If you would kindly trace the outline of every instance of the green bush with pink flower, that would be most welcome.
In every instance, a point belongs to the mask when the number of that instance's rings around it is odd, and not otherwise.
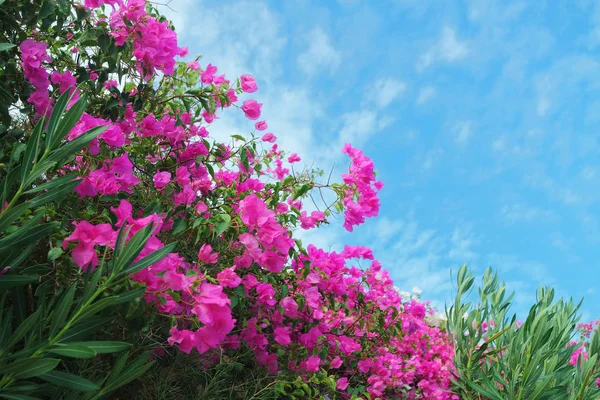
[[[428,323],[435,311],[421,301],[400,296],[387,272],[367,247],[345,246],[342,252],[326,251],[296,239],[298,230],[316,229],[340,216],[347,231],[378,215],[381,182],[377,180],[372,159],[348,143],[341,150],[348,158],[348,169],[338,184],[329,182],[318,169],[292,169],[302,158],[278,147],[276,134],[268,132],[268,121],[261,120],[261,104],[251,97],[259,89],[252,75],[230,78],[199,58],[184,62],[188,50],[178,42],[174,28],[146,0],[17,0],[0,2],[2,38],[0,45],[0,295],[0,399],[57,398],[88,399],[125,398],[214,398],[443,399],[482,398],[475,377],[487,368],[469,362],[467,371],[461,361],[475,353],[457,351],[467,328],[460,324],[479,312],[456,303],[446,326]],[[211,138],[211,123],[223,113],[244,113],[250,133],[233,132],[226,142]],[[583,365],[585,385],[597,379],[596,334],[591,341],[588,363]],[[330,191],[332,200],[319,207],[307,201],[314,191]],[[488,336],[471,336],[471,345],[500,349]],[[566,367],[577,346],[565,346]]]

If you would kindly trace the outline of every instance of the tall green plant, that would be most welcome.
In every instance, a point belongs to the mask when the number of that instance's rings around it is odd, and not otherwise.
[[[68,94],[64,93],[59,99],[47,124],[44,118],[40,120],[27,138],[13,147],[13,153],[2,180],[1,204],[5,204],[0,215],[0,269],[5,272],[0,278],[0,399],[30,399],[38,395],[60,397],[68,392],[70,398],[98,399],[140,376],[152,365],[146,362],[150,353],[144,353],[128,363],[130,344],[121,341],[89,340],[93,333],[106,327],[117,315],[116,311],[105,312],[109,308],[121,308],[126,312],[129,302],[141,296],[144,288],[130,288],[129,275],[161,259],[174,249],[174,244],[161,248],[134,263],[152,232],[151,224],[140,230],[125,244],[128,231],[121,229],[112,260],[105,260],[93,271],[64,274],[62,285],[43,277],[53,274],[54,262],[61,254],[60,248],[50,246],[46,261],[30,256],[40,246],[40,242],[52,243],[52,234],[63,228],[59,222],[45,222],[65,196],[72,191],[79,182],[72,174],[45,181],[45,174],[52,169],[59,169],[107,127],[94,128],[67,143],[63,139],[80,118],[86,106],[85,95],[67,111]],[[112,353],[121,353],[108,376],[94,374],[83,376],[78,369],[76,359],[88,359]]]
[[[453,304],[446,311],[448,319],[448,330],[455,341],[455,388],[464,399],[521,399],[574,400],[595,399],[600,393],[595,384],[600,373],[598,366],[598,332],[594,333],[587,361],[581,358],[575,367],[568,363],[579,345],[573,345],[581,302],[577,305],[571,300],[555,299],[554,288],[538,288],[536,301],[522,324],[509,314],[513,294],[507,295],[506,286],[490,268],[486,270],[479,291],[479,303],[473,303],[470,299],[473,291],[474,277],[465,265],[458,270],[457,280],[458,290]]]

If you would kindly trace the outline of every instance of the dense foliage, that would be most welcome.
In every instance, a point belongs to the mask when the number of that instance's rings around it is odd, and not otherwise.
[[[245,96],[259,89],[253,77],[245,74],[231,82],[211,64],[175,61],[187,55],[171,26],[144,0],[87,0],[80,6],[69,1],[7,2],[2,5],[3,36],[1,85],[3,97],[1,233],[3,335],[0,340],[0,398],[22,395],[60,397],[63,392],[79,391],[75,398],[100,398],[143,375],[151,366],[142,350],[151,349],[159,370],[176,357],[169,345],[193,357],[187,361],[210,377],[216,369],[232,365],[247,371],[260,367],[264,386],[254,385],[255,397],[364,397],[451,398],[452,347],[444,332],[424,322],[429,311],[423,303],[401,298],[388,275],[368,248],[348,246],[340,253],[327,252],[294,239],[296,229],[313,229],[342,213],[347,231],[378,214],[381,183],[376,179],[372,160],[349,144],[340,150],[349,157],[349,168],[341,183],[322,182],[323,174],[317,170],[293,171],[301,157],[279,149],[266,121],[260,120],[262,104]],[[241,112],[256,125],[248,136],[233,132],[229,143],[210,140],[210,124],[224,112]],[[252,386],[242,374],[227,385],[191,388],[200,396],[250,398]],[[334,200],[319,210],[302,204],[312,192],[332,191]],[[125,353],[114,359],[104,354],[124,352],[131,347],[132,358]]]
[[[545,289],[523,325],[509,318],[505,289],[488,272],[478,306],[464,302],[474,281],[465,268],[459,272],[457,300],[448,311],[447,332],[427,304],[397,291],[387,272],[367,247],[347,246],[341,252],[325,251],[297,240],[299,230],[314,229],[342,218],[348,232],[380,212],[378,194],[384,184],[377,180],[372,160],[349,143],[339,150],[348,157],[348,170],[336,184],[319,169],[301,168],[301,156],[281,150],[261,113],[262,104],[248,96],[259,89],[253,76],[246,74],[231,80],[180,45],[173,27],[146,0],[0,0],[0,399],[55,398],[90,399],[251,398],[405,399],[550,398],[588,399],[597,396],[599,338],[594,325],[580,325],[584,337],[574,343],[578,309],[571,303],[553,302],[553,292]],[[249,133],[233,132],[226,142],[211,139],[211,124],[224,112],[245,114]]]

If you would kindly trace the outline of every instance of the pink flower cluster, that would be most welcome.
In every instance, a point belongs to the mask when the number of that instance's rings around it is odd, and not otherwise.
[[[118,3],[119,7],[115,8],[110,16],[111,32],[118,46],[123,46],[127,40],[131,39],[133,43],[133,54],[136,58],[138,71],[145,80],[150,80],[158,70],[168,75],[174,74],[175,56],[186,56],[187,49],[178,47],[176,34],[168,26],[168,22],[158,22],[155,18],[148,15],[145,9],[146,0],[126,0],[112,3]],[[89,7],[103,3],[101,1],[93,1],[85,4]]]
[[[123,103],[120,116],[114,122],[86,112],[66,137],[71,141],[90,129],[102,125],[108,128],[63,170],[75,170],[83,180],[74,191],[81,197],[100,197],[98,209],[110,206],[112,224],[100,218],[78,219],[73,232],[62,241],[77,266],[85,269],[97,267],[105,250],[111,255],[120,227],[131,228],[127,239],[150,223],[154,231],[137,260],[164,246],[168,240],[181,239],[185,247],[135,274],[132,279],[146,286],[145,299],[162,315],[166,314],[174,320],[167,342],[187,353],[196,350],[210,360],[211,351],[250,349],[258,363],[274,373],[286,370],[305,377],[323,368],[336,375],[336,388],[343,392],[362,385],[372,398],[417,398],[456,399],[449,393],[453,354],[451,342],[440,329],[427,325],[428,306],[413,299],[402,299],[388,274],[367,247],[346,246],[342,252],[327,252],[310,245],[305,249],[291,237],[295,228],[311,229],[327,222],[325,212],[303,210],[302,198],[293,196],[303,178],[295,176],[290,165],[302,161],[295,152],[287,156],[277,147],[275,134],[266,132],[261,139],[271,147],[260,153],[254,141],[237,139],[242,145],[207,142],[209,125],[216,117],[224,95],[234,104],[239,94],[256,92],[258,88],[253,75],[240,76],[235,91],[211,63],[203,70],[195,60],[186,67],[198,73],[199,85],[208,90],[218,106],[216,112],[164,108],[152,114]],[[187,52],[178,46],[176,33],[147,13],[145,0],[84,0],[89,9],[111,5],[110,33],[121,50],[135,57],[129,70],[148,81],[159,72],[174,74],[175,58]],[[347,144],[343,150],[351,159],[349,171],[343,178],[344,227],[349,230],[378,214],[381,182],[376,181],[373,162],[360,151]],[[46,93],[48,76],[36,70],[45,59],[45,44],[33,44],[22,50],[30,81],[44,81]],[[255,100],[244,100],[239,108],[255,125],[256,131],[266,131],[268,123],[260,120],[263,105]],[[52,73],[52,82],[60,92],[75,90],[75,80],[70,71]],[[111,93],[101,92],[111,99],[120,89],[116,82],[102,82]],[[162,212],[152,213],[146,204],[147,200],[157,200]],[[126,200],[118,198],[130,193]]]
[[[352,161],[349,169],[349,173],[343,175],[343,179],[347,187],[343,201],[345,207],[344,216],[345,214],[344,227],[347,231],[352,232],[354,226],[364,223],[365,218],[378,216],[380,205],[378,195],[383,186],[383,182],[375,180],[374,165],[371,159],[364,155],[361,150],[355,149],[349,144],[344,144],[343,153],[348,155]]]
[[[49,115],[51,111],[51,101],[48,90],[49,84],[49,74],[42,63],[51,61],[47,53],[47,45],[43,42],[37,42],[33,39],[27,39],[21,43],[19,47],[21,51],[22,65],[24,74],[27,79],[35,89],[28,99],[29,103],[33,104],[37,115]]]

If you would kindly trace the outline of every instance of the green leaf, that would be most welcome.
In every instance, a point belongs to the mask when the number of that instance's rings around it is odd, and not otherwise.
[[[35,312],[25,319],[15,330],[12,335],[9,339],[4,347],[4,351],[8,350],[17,343],[27,334],[33,329],[38,321],[41,309],[38,308]]]
[[[124,342],[110,341],[88,341],[84,342],[74,342],[71,344],[77,345],[84,346],[93,350],[98,354],[104,354],[115,353],[128,350],[132,347],[132,344]]]
[[[3,398],[9,400],[39,400],[39,398],[21,394],[13,393],[4,393],[0,392],[0,398]]]
[[[116,374],[114,369],[109,379],[106,389],[110,391],[114,390],[136,379],[140,376],[144,374],[152,365],[152,363],[147,363],[150,353],[146,352],[129,364],[125,370],[121,374]]]
[[[80,119],[87,105],[87,94],[83,93],[80,98],[66,113],[57,124],[55,132],[51,135],[51,140],[48,146],[51,150],[54,150]]]
[[[60,164],[89,144],[92,140],[104,132],[108,127],[104,125],[100,125],[102,126],[94,127],[71,141],[67,142],[57,149],[53,151],[48,158],[48,161]]]
[[[238,139],[244,141],[245,141],[245,138],[243,136],[235,134],[236,135],[231,135],[232,138]]]
[[[60,344],[56,345],[48,350],[48,352],[55,354],[73,358],[91,358],[95,357],[97,353],[92,349],[81,345],[77,345],[70,343],[72,344]]]
[[[119,252],[115,262],[114,273],[120,273],[126,267],[130,265],[143,249],[147,240],[151,235],[153,229],[153,224],[149,223],[148,225],[138,231],[129,241],[125,246],[122,251]]]
[[[53,247],[48,253],[48,260],[52,262],[59,258],[64,252],[62,248],[58,247]]]
[[[41,195],[34,198],[27,203],[32,208],[49,203],[53,201],[58,201],[63,199],[67,194],[73,193],[73,189],[75,189],[79,184],[81,180],[74,180],[55,187],[51,190]]]
[[[5,231],[10,225],[14,221],[22,216],[29,207],[28,203],[22,203],[12,208],[0,216],[0,232]]]
[[[87,379],[78,376],[63,372],[59,371],[52,371],[39,376],[40,378],[48,382],[58,386],[65,387],[65,388],[81,392],[92,392],[98,390],[99,388],[96,384]]]
[[[15,44],[7,43],[0,43],[0,52],[6,51],[15,47],[16,46]]]
[[[48,143],[52,142],[58,123],[64,114],[67,105],[70,97],[69,91],[65,91],[59,98],[53,108],[52,113],[50,119],[48,123],[48,128],[46,141]]]
[[[0,277],[0,292],[5,291],[10,288],[19,286],[23,286],[38,280],[38,275],[16,275],[6,274],[1,276]]]
[[[218,221],[215,225],[215,234],[217,237],[219,236],[229,228],[231,220],[231,216],[228,214],[219,214],[218,217]]]
[[[59,329],[64,323],[69,312],[71,306],[73,302],[74,296],[76,289],[76,283],[74,282],[65,293],[63,297],[54,311],[52,316],[51,325],[49,333],[49,337],[52,338],[57,334]]]
[[[176,241],[175,243],[171,243],[153,252],[145,257],[141,260],[131,265],[125,269],[122,273],[131,275],[149,266],[158,262],[164,258],[173,251],[177,244]]]
[[[14,378],[19,379],[24,379],[38,376],[51,371],[60,363],[60,359],[48,358],[27,358],[18,360],[4,367],[0,373],[4,375],[10,375]]]
[[[66,343],[73,340],[79,340],[85,337],[98,329],[102,327],[106,327],[109,322],[113,320],[113,317],[105,317],[91,316],[72,326],[60,339],[60,343]]]
[[[78,178],[78,174],[68,174],[63,176],[56,178],[44,183],[37,186],[23,193],[23,195],[36,193],[42,191],[49,191],[54,188],[61,186]]]
[[[49,235],[58,229],[59,224],[55,222],[51,222],[32,227],[28,229],[22,229],[0,240],[0,252],[25,244],[36,242],[41,238]]]
[[[141,287],[126,292],[119,295],[117,299],[114,304],[116,305],[119,304],[127,303],[142,296],[146,291],[146,287]]]
[[[21,180],[25,181],[29,174],[32,168],[36,161],[39,152],[41,139],[41,135],[45,121],[45,117],[42,117],[34,129],[27,143],[27,146],[24,155],[21,172]]]
[[[116,300],[118,296],[109,296],[93,303],[86,308],[84,310],[79,316],[80,318],[86,316],[96,315],[97,314],[104,309],[112,305]]]

